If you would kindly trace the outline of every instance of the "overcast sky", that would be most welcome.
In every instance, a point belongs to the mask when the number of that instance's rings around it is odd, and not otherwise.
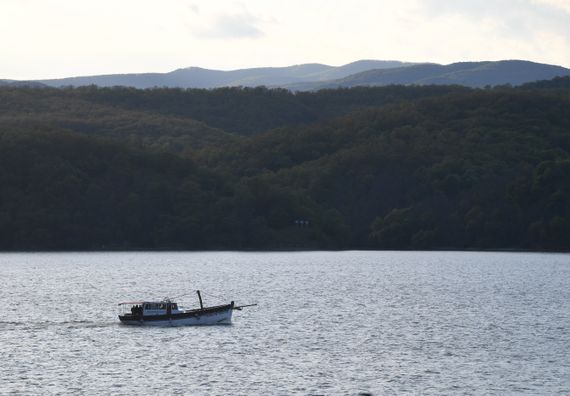
[[[281,66],[312,62],[339,65],[362,59],[422,61],[445,63],[467,60],[524,59],[570,67],[570,0],[255,0],[0,0],[0,78],[32,79],[95,74],[156,71],[164,72],[183,67],[196,66],[226,70],[260,66]]]

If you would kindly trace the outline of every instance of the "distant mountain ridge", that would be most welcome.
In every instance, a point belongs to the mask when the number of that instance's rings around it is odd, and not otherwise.
[[[414,64],[396,61],[363,60],[337,67],[315,63],[297,65],[285,67],[269,67],[242,69],[229,71],[213,70],[196,67],[184,68],[165,73],[119,74],[43,80],[38,81],[52,87],[96,85],[101,87],[118,86],[126,86],[144,89],[156,87],[187,88],[201,88],[208,89],[224,87],[239,86],[253,87],[258,86],[284,86],[290,84],[306,82],[322,82],[347,77],[353,74],[371,70],[379,70],[397,67],[406,67]]]
[[[517,85],[560,77],[570,76],[570,69],[558,66],[519,60],[468,62],[462,62],[445,65],[430,63],[409,63],[397,61],[362,60],[336,67],[323,64],[312,63],[283,67],[264,67],[226,71],[206,69],[198,67],[181,68],[167,73],[116,74],[109,75],[87,76],[31,81],[0,80],[0,85],[48,86],[52,87],[96,85],[101,87],[122,86],[142,89],[158,87],[211,89],[225,87],[253,87],[264,86],[272,88],[283,88],[295,91],[305,91],[334,88],[346,88],[358,86],[411,85],[459,85],[476,88],[508,84]]]
[[[403,68],[394,68],[382,70],[371,70],[358,73],[333,81],[317,83],[289,85],[287,88],[294,90],[312,90],[330,88],[365,86],[406,85],[459,85],[476,88],[508,84],[518,85],[541,80],[548,80],[558,77],[570,76],[570,70],[563,67],[518,60],[506,60],[504,61],[467,62],[454,63],[449,65],[429,64],[418,64]]]

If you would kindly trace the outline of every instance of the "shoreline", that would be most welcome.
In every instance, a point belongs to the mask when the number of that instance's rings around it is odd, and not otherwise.
[[[462,252],[485,253],[525,253],[548,254],[570,254],[570,250],[547,250],[503,249],[417,249],[365,249],[361,248],[349,249],[174,249],[170,248],[160,249],[153,249],[138,248],[134,249],[94,249],[76,250],[72,249],[68,250],[49,249],[29,250],[0,250],[0,254],[14,254],[23,253],[30,254],[53,253],[57,254],[62,253],[295,253],[318,252],[345,253],[343,252],[400,252],[404,253],[437,252]]]

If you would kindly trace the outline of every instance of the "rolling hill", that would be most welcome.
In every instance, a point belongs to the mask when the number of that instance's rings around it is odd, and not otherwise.
[[[96,85],[100,87],[123,86],[143,89],[157,87],[192,88],[212,88],[238,86],[254,87],[259,86],[281,86],[294,83],[314,81],[322,81],[347,77],[352,74],[368,70],[398,67],[404,67],[411,64],[395,61],[381,61],[367,60],[360,61],[337,67],[320,64],[304,64],[285,67],[272,67],[243,69],[230,71],[213,70],[196,67],[183,68],[166,73],[119,74],[95,76],[75,77],[59,79],[41,80],[42,84],[53,87]]]
[[[293,90],[315,90],[329,88],[364,86],[407,85],[458,85],[481,88],[487,86],[493,86],[509,84],[514,86],[540,80],[547,80],[557,77],[570,76],[570,70],[562,67],[518,60],[507,60],[494,62],[464,62],[447,65],[431,64],[420,64],[402,68],[393,68],[382,70],[371,70],[358,73],[334,81],[292,84],[286,87]]]
[[[268,67],[244,69],[228,71],[213,70],[196,67],[183,68],[166,73],[118,74],[31,81],[0,80],[0,85],[23,86],[76,87],[94,85],[101,87],[123,86],[144,89],[159,87],[189,89],[193,88],[206,89],[225,87],[260,87],[283,88],[294,91],[304,91],[345,87],[399,85],[460,85],[470,87],[479,87],[503,85],[508,84],[517,86],[526,83],[570,75],[570,70],[559,66],[516,60],[510,60],[487,62],[463,62],[444,65],[429,63],[407,63],[396,61],[362,60],[336,67],[317,63],[296,65],[285,67]]]

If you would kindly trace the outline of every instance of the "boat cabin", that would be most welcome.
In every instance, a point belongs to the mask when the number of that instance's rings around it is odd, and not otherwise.
[[[178,304],[169,300],[166,300],[158,302],[141,301],[135,302],[127,302],[119,303],[119,314],[122,316],[149,316],[164,315],[175,314],[181,312],[178,307]]]

